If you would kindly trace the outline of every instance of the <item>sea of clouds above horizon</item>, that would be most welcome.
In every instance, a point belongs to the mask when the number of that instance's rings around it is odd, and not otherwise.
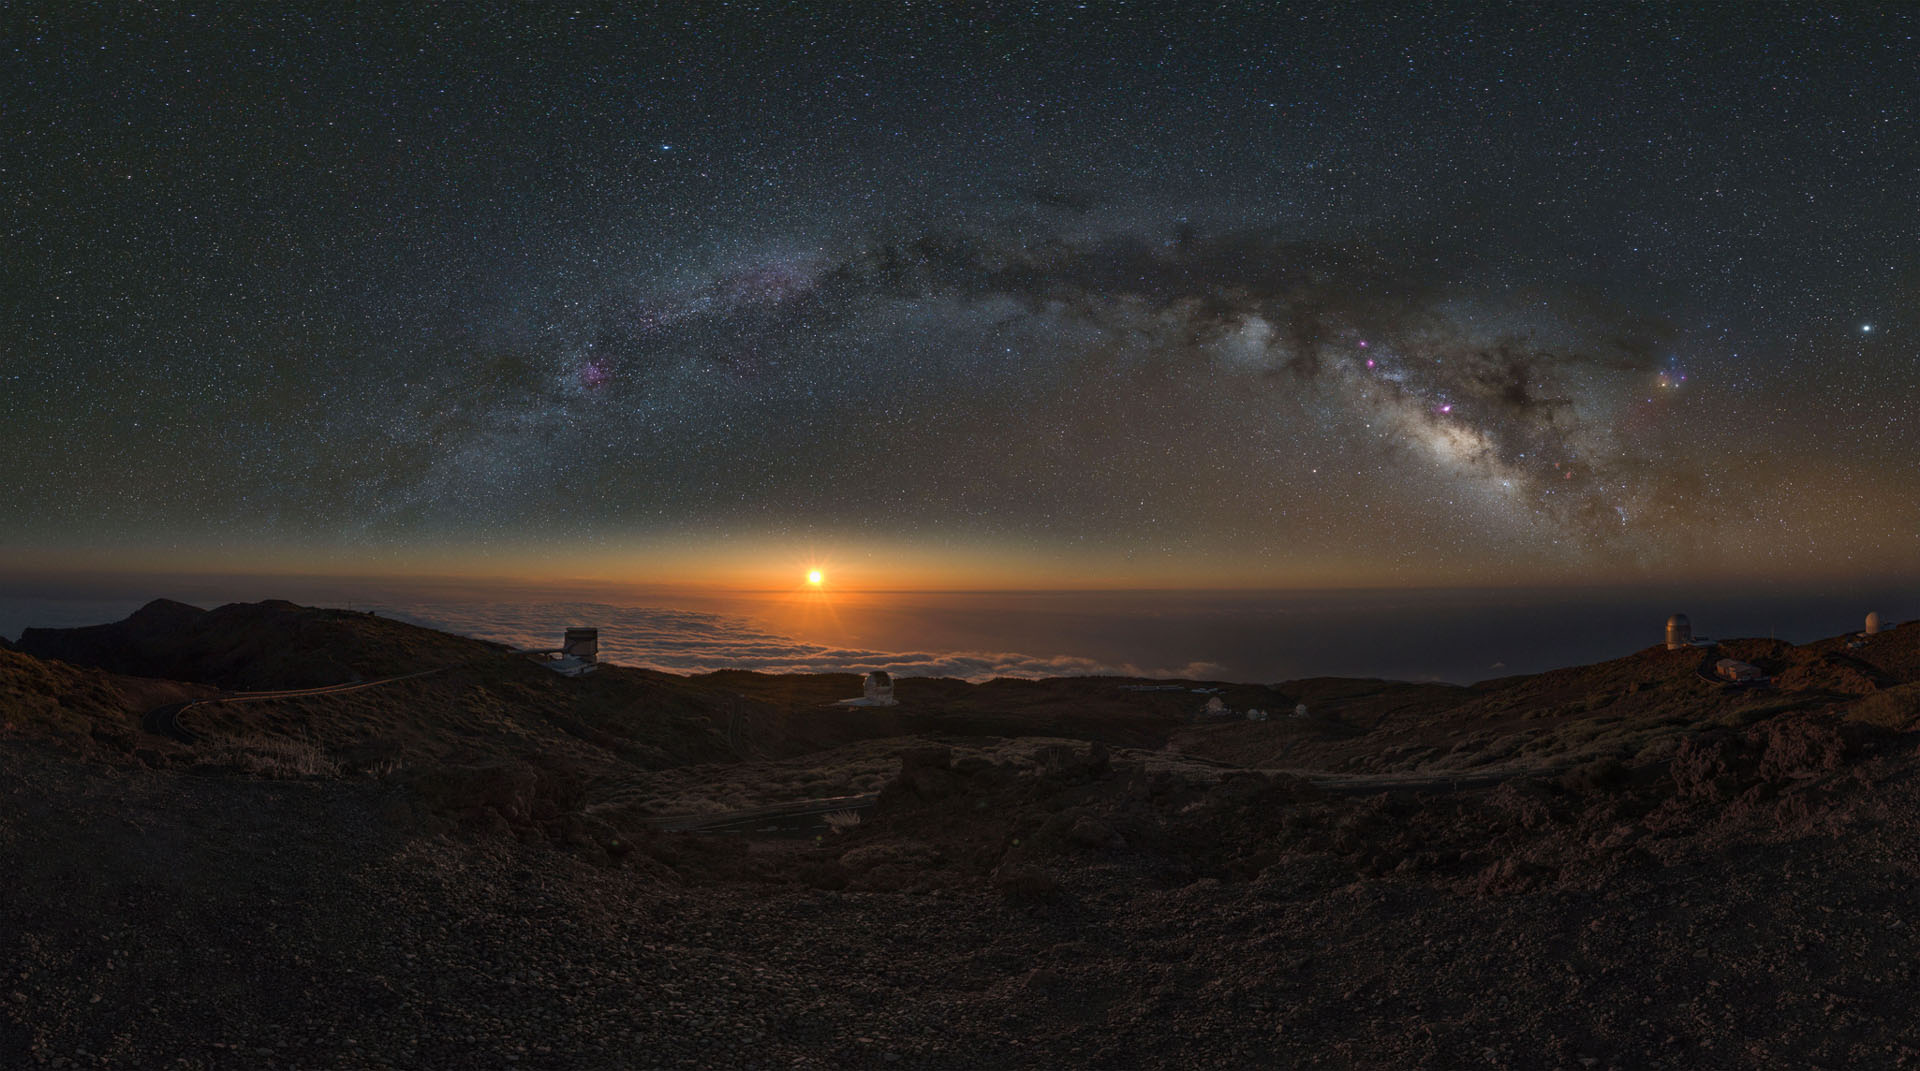
[[[731,669],[775,673],[863,673],[879,670],[903,677],[952,677],[976,682],[1001,677],[1036,679],[1069,676],[1110,676],[1205,679],[1224,668],[1212,662],[1191,662],[1177,667],[1149,666],[1066,654],[1038,655],[1016,652],[958,651],[893,651],[819,644],[776,633],[748,616],[661,607],[622,607],[599,603],[569,602],[528,604],[437,603],[378,605],[374,609],[403,621],[528,649],[557,647],[566,628],[585,625],[599,628],[600,661],[683,674],[698,674]]]

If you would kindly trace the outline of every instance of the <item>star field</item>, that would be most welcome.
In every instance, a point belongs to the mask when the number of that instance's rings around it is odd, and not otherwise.
[[[663,577],[724,547],[949,554],[989,581],[997,559],[1025,562],[1022,580],[1321,584],[1682,575],[1911,573],[1919,525],[1920,279],[1920,18],[1891,7],[1535,5],[1199,5],[1174,17],[1161,5],[681,5],[596,9],[491,4],[365,12],[251,8],[11,12],[0,40],[0,238],[0,549],[106,563],[132,552],[185,562],[492,558],[540,570],[569,547]]]

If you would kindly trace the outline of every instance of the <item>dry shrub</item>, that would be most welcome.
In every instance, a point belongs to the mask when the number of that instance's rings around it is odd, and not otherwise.
[[[220,739],[207,748],[207,759],[214,764],[229,766],[249,774],[274,778],[289,778],[340,775],[340,766],[323,749],[310,741],[258,734]]]
[[[845,833],[860,825],[862,818],[860,813],[848,810],[829,813],[824,815],[823,819],[831,831],[837,834]]]
[[[1903,685],[1864,696],[1852,704],[1847,713],[1847,720],[1890,730],[1903,730],[1911,726],[1916,719],[1920,719],[1920,683]]]
[[[1831,772],[1840,768],[1845,762],[1851,750],[1847,734],[1843,734],[1835,724],[1826,720],[1792,718],[1772,720],[1751,734],[1756,741],[1765,745],[1758,772],[1762,779],[1776,781]]]
[[[1628,780],[1628,770],[1618,758],[1613,756],[1604,756],[1568,770],[1561,778],[1561,783],[1567,790],[1583,795],[1609,791],[1622,786]]]

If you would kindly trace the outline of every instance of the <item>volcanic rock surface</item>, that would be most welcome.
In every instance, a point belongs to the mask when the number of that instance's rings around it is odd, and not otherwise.
[[[1902,1067],[1920,1062],[1911,1017],[1920,928],[1920,625],[1801,646],[1753,639],[1461,686],[1325,680],[1217,687],[1228,708],[1310,712],[1263,722],[1197,720],[1204,696],[1108,678],[1020,682],[898,681],[896,709],[828,708],[857,678],[715,674],[691,679],[618,667],[565,679],[498,647],[358,614],[266,603],[208,610],[160,602],[111,627],[30,631],[0,667],[0,1067],[394,1067]],[[345,693],[237,701],[230,690],[378,679],[431,669],[435,674]],[[841,812],[732,823],[727,833],[663,832],[663,818],[781,814],[818,799]],[[1736,687],[1701,675],[1720,656],[1759,664],[1774,686]],[[175,709],[192,742],[144,730],[159,707]]]

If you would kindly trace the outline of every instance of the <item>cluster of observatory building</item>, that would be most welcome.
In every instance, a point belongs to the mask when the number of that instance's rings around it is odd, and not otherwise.
[[[1703,636],[1695,636],[1688,616],[1683,613],[1675,613],[1669,617],[1666,626],[1666,648],[1672,650],[1690,647],[1700,647],[1711,646],[1713,641]],[[1884,628],[1879,612],[1868,612],[1865,617],[1863,631],[1857,635],[1863,637],[1878,634]]]
[[[1690,620],[1686,614],[1676,613],[1669,617],[1666,626],[1666,649],[1673,650],[1694,647],[1712,647],[1714,642],[1707,637],[1694,635]],[[1764,683],[1765,675],[1759,668],[1749,663],[1730,658],[1721,658],[1714,663],[1713,676],[1721,680],[1744,684]],[[1883,626],[1878,612],[1868,612],[1865,618],[1864,627],[1852,645],[1859,646],[1864,638],[1881,633]]]

